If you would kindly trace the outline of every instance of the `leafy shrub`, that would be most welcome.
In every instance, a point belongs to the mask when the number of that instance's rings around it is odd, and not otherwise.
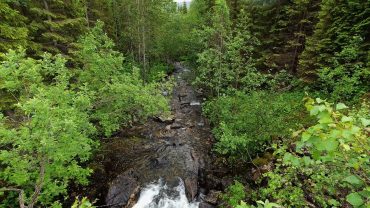
[[[99,95],[96,101],[96,109],[91,118],[98,120],[106,136],[110,136],[111,134],[122,126],[126,126],[138,122],[143,122],[146,118],[162,113],[166,113],[168,110],[168,100],[160,93],[161,86],[157,83],[149,83],[144,86],[138,70],[135,70],[134,72],[120,76],[119,80],[98,90]]]
[[[71,207],[72,208],[95,208],[95,206],[93,206],[94,202],[92,203],[90,202],[88,198],[84,197],[81,200],[77,198],[76,199],[74,203]]]
[[[239,205],[235,206],[235,208],[280,208],[281,206],[275,203],[269,202],[269,200],[264,201],[266,202],[261,201],[257,201],[257,207],[252,205],[249,205],[242,201]]]
[[[334,106],[320,99],[313,100],[308,98],[306,106],[311,115],[317,117],[317,124],[305,129],[298,131],[293,134],[296,137],[300,137],[299,141],[292,144],[281,145],[276,147],[275,155],[279,158],[274,171],[266,174],[266,176],[269,180],[268,186],[259,191],[259,197],[274,199],[279,203],[288,207],[303,207],[312,204],[319,207],[336,207],[350,204],[354,207],[368,207],[370,202],[369,184],[368,177],[370,173],[369,160],[370,141],[368,135],[368,126],[370,125],[369,114],[369,107],[365,104],[360,111],[349,110],[342,102]],[[296,146],[295,150],[290,149],[291,146]]]
[[[20,119],[15,123],[12,118],[0,116],[0,180],[3,186],[0,190],[1,194],[7,193],[4,197],[3,206],[13,207],[18,194],[20,206],[34,206],[40,204],[44,206],[52,205],[56,196],[66,193],[68,184],[72,180],[77,183],[86,184],[91,170],[80,166],[80,163],[88,160],[96,143],[89,138],[95,133],[95,129],[89,121],[90,97],[85,93],[68,90],[68,71],[65,66],[65,60],[59,57],[52,59],[48,54],[41,60],[25,59],[22,53],[9,52],[6,60],[0,67],[0,74],[4,75],[3,90],[17,94],[19,102],[15,105],[17,115]],[[52,82],[48,81],[42,72],[57,72]]]
[[[53,56],[49,54],[44,54],[41,60],[37,60],[30,58],[26,58],[25,50],[21,49],[16,51],[10,50],[5,59],[0,66],[0,89],[5,96],[9,96],[18,101],[23,101],[28,99],[38,92],[39,87],[44,87],[48,85],[55,84],[55,82],[61,81],[66,82],[70,76],[69,72],[65,66],[66,61],[61,55]]]
[[[238,93],[234,96],[226,96],[220,97],[206,103],[204,107],[204,111],[213,125],[215,126],[214,131],[217,141],[215,149],[220,154],[227,156],[233,161],[238,160],[247,161],[258,153],[266,149],[273,138],[289,136],[289,129],[293,129],[299,127],[299,118],[303,111],[303,105],[300,104],[303,97],[303,93],[286,93],[280,94],[260,91],[249,94]],[[308,121],[301,121],[304,123]]]
[[[98,22],[95,28],[94,28],[79,40],[81,48],[76,54],[81,60],[83,67],[79,72],[77,87],[83,91],[87,91],[91,96],[93,100],[94,111],[91,116],[93,121],[97,121],[102,132],[108,137],[122,126],[126,126],[138,121],[142,121],[151,116],[162,113],[168,112],[168,101],[161,93],[161,89],[171,87],[167,84],[159,84],[154,82],[144,85],[144,81],[140,78],[139,70],[123,63],[124,60],[123,55],[113,49],[114,43],[103,31],[103,23]]]
[[[158,82],[162,81],[165,76],[173,71],[173,67],[168,65],[159,63],[155,63],[150,69],[148,75],[148,82]]]
[[[225,194],[223,196],[223,200],[224,200],[229,204],[227,205],[233,206],[233,207],[238,205],[244,198],[245,200],[246,195],[243,184],[237,181],[234,181],[234,184],[228,187]]]
[[[223,196],[223,200],[226,201],[227,205],[237,208],[275,208],[282,207],[275,203],[272,203],[267,200],[265,202],[261,201],[257,201],[257,207],[255,206],[246,204],[243,200],[246,198],[246,194],[245,189],[243,184],[235,180],[234,184],[228,187],[225,194]]]
[[[166,111],[168,107],[168,101],[161,94],[161,89],[169,86],[151,83],[144,86],[137,69],[124,68],[122,55],[112,49],[113,43],[103,32],[101,22],[96,27],[80,40],[81,48],[76,54],[81,59],[82,69],[69,70],[66,66],[66,60],[59,55],[55,56],[46,54],[39,60],[25,57],[24,51],[10,51],[0,66],[0,91],[12,96],[16,102],[12,102],[15,114],[7,117],[0,116],[0,183],[5,188],[0,188],[1,204],[7,207],[14,207],[17,199],[21,207],[46,206],[61,207],[60,203],[52,201],[57,197],[66,194],[68,185],[71,181],[85,185],[92,170],[80,166],[88,160],[96,143],[91,139],[97,132],[91,121],[98,121],[104,133],[109,136],[122,125],[128,125],[132,122],[143,120],[149,116]]]

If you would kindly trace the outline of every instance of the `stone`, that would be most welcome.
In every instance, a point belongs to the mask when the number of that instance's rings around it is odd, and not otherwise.
[[[179,129],[183,127],[180,123],[174,123],[171,125],[171,129]]]
[[[163,91],[162,94],[164,96],[168,96],[169,94],[169,92],[167,91]]]
[[[208,203],[213,205],[217,205],[220,197],[222,193],[221,191],[211,190],[210,190],[208,194],[204,197],[204,201]]]
[[[163,123],[170,124],[174,122],[175,118],[175,117],[174,115],[171,115],[167,116],[162,116],[156,117],[157,120]]]
[[[198,208],[215,208],[215,206],[205,202],[202,202],[200,203]]]
[[[234,180],[231,178],[225,177],[221,179],[221,183],[224,190],[225,189],[230,186],[234,183]]]
[[[220,179],[214,175],[212,174],[208,174],[206,177],[206,184],[208,189],[221,189],[222,187],[222,183]]]
[[[200,127],[203,127],[205,124],[202,122],[200,122],[196,124]]]
[[[197,194],[198,190],[198,178],[196,177],[188,177],[190,178],[186,178],[184,182],[186,191],[187,197],[189,200],[189,201],[193,201],[195,198]]]
[[[139,185],[135,177],[132,176],[133,171],[126,171],[111,182],[109,188],[108,193],[106,197],[106,203],[109,204],[114,204],[117,206],[111,206],[114,208],[122,207],[122,205],[126,205],[131,198],[134,198],[133,195],[138,189]]]
[[[192,101],[190,104],[190,106],[200,106],[201,105],[200,102],[196,101]]]

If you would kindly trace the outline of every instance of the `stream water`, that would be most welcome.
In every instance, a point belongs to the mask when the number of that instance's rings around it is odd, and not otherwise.
[[[185,193],[185,186],[183,181],[179,178],[177,182],[179,183],[175,186],[172,187],[165,183],[161,179],[154,183],[148,185],[141,191],[140,196],[137,202],[132,208],[198,208],[200,202],[189,202]]]
[[[171,96],[171,108],[172,116],[168,118],[156,118],[150,119],[144,124],[136,126],[130,129],[125,129],[114,137],[102,141],[100,152],[95,156],[94,161],[90,166],[95,171],[91,179],[92,185],[78,192],[88,194],[89,198],[98,199],[96,205],[115,208],[194,208],[203,207],[202,196],[207,190],[207,182],[219,186],[206,178],[207,171],[212,164],[209,160],[209,155],[213,142],[211,131],[206,119],[202,118],[201,105],[202,99],[186,80],[190,71],[176,63],[173,75],[177,81]],[[71,193],[72,198],[79,193]],[[209,205],[205,207],[214,207]]]

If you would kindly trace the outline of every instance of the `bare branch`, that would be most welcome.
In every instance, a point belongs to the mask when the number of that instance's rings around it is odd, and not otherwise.
[[[24,199],[24,191],[23,189],[13,188],[9,187],[11,188],[0,188],[0,192],[10,191],[14,191],[19,193],[19,204],[20,208],[27,208],[27,206],[25,206]]]

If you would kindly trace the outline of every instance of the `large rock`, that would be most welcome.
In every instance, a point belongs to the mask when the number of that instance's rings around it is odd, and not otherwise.
[[[211,190],[210,191],[204,198],[204,201],[208,203],[213,205],[217,205],[221,196],[222,192],[221,191]]]
[[[111,182],[108,193],[106,197],[106,204],[110,204],[114,205],[110,207],[116,208],[121,207],[129,202],[129,200],[133,198],[136,193],[137,195],[139,184],[136,178],[134,177],[133,170],[130,170],[118,176],[115,180]]]
[[[134,170],[130,170],[126,171],[111,182],[106,201],[107,204],[127,204],[130,197],[134,193],[136,188],[145,186],[145,185],[161,178],[165,181],[173,181],[179,178],[181,178],[184,182],[187,197],[191,202],[196,198],[198,191],[198,174],[203,165],[203,163],[196,152],[194,152],[193,148],[181,140],[173,138],[167,138],[167,142],[163,143],[155,148],[154,152],[150,153],[150,157],[143,156],[143,157],[136,160]]]
[[[201,202],[199,205],[199,208],[215,208],[215,206],[205,202]]]

